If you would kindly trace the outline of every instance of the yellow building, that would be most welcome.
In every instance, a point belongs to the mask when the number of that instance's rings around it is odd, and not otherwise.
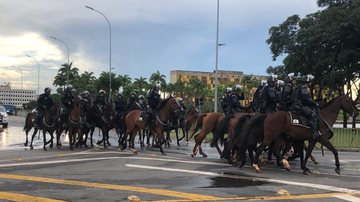
[[[190,79],[194,79],[196,78],[202,81],[206,85],[208,89],[214,89],[215,85],[215,72],[192,71],[178,70],[174,70],[170,72],[170,83],[174,84],[175,83],[179,80],[180,80],[185,83],[189,83]],[[252,79],[259,80],[266,80],[267,76],[257,75],[246,75],[241,71],[234,71],[218,70],[218,84],[226,84],[230,83],[241,84],[242,79],[246,76],[252,76]],[[255,89],[251,89],[246,96],[246,100],[243,101],[242,104],[248,104],[252,99],[254,91],[255,93],[256,87]]]

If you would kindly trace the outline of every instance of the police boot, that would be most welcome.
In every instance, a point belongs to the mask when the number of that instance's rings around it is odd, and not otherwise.
[[[315,140],[319,139],[321,136],[321,135],[318,130],[317,128],[317,124],[315,120],[310,120],[310,122],[309,122],[312,135],[312,139]]]

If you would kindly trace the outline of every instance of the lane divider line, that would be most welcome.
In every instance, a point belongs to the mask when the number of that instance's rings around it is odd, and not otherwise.
[[[28,181],[45,183],[49,183],[67,185],[81,186],[84,187],[99,188],[104,189],[129,191],[145,193],[157,195],[173,197],[187,199],[191,200],[204,201],[210,200],[215,201],[221,199],[217,197],[199,194],[195,194],[168,190],[160,189],[145,188],[143,187],[131,186],[111,184],[98,183],[81,181],[50,178],[39,177],[19,175],[5,174],[0,174],[0,178],[5,179]]]
[[[7,192],[0,192],[0,199],[5,200],[19,202],[27,202],[31,201],[42,202],[63,202],[62,200],[58,200],[41,197],[32,196],[28,195],[15,193]]]

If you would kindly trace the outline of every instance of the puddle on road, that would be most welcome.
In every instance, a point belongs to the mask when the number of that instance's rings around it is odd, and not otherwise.
[[[233,173],[223,173],[226,175],[240,176],[245,178],[249,176],[250,179],[238,179],[226,177],[206,177],[201,179],[197,178],[193,180],[196,180],[196,183],[192,183],[197,187],[202,188],[235,188],[239,187],[258,186],[268,184],[268,182],[258,181],[251,180],[251,176],[241,175]],[[198,186],[195,185],[197,184]]]

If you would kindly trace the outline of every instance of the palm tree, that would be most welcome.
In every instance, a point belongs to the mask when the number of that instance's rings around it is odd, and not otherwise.
[[[133,83],[137,89],[139,89],[141,92],[143,89],[147,89],[148,87],[148,82],[146,80],[146,78],[145,78],[141,76],[142,77],[136,78],[134,79],[134,83]]]
[[[166,89],[166,76],[161,74],[158,70],[157,72],[152,74],[149,80],[151,84],[160,83],[162,87],[162,89]],[[165,91],[163,91],[164,93],[164,97],[165,95]]]
[[[72,67],[72,63],[68,64],[69,63],[65,63],[61,65],[62,67],[58,70],[58,74],[55,77],[55,81],[54,79],[53,85],[58,86],[65,86],[68,76],[69,76],[69,84],[73,84],[73,80],[74,82],[79,75],[79,69],[75,67],[73,69]],[[69,75],[68,74],[69,72]]]
[[[76,85],[80,91],[84,90],[88,90],[93,93],[96,91],[96,85],[95,85],[97,78],[92,74],[94,74],[93,72],[89,72],[85,71],[85,72],[81,74],[78,80],[76,81],[77,85]]]
[[[196,96],[199,96],[204,94],[204,90],[206,87],[206,86],[202,81],[197,78],[192,78],[191,80],[190,78],[189,85],[190,89],[192,90],[194,94],[192,95]]]

